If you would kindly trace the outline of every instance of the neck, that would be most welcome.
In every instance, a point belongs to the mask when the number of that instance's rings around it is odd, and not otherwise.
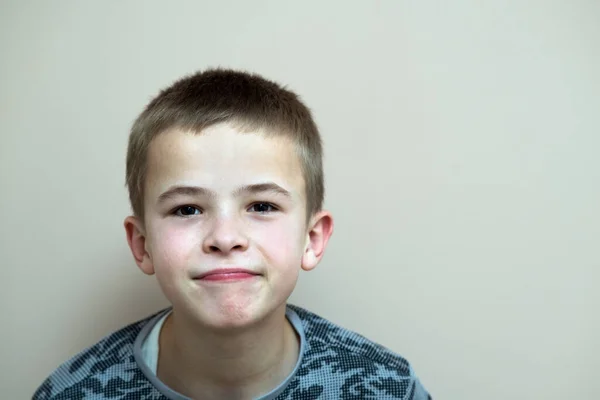
[[[164,323],[160,338],[160,349],[157,376],[166,384],[174,390],[192,398],[212,399],[223,398],[241,399],[254,398],[266,393],[278,386],[294,369],[299,351],[299,344],[294,330],[285,316],[285,304],[265,320],[253,327],[233,332],[214,331],[188,322],[174,310]]]

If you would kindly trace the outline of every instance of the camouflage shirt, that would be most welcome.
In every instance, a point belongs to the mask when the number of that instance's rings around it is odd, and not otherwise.
[[[300,354],[294,371],[276,389],[259,398],[263,400],[310,399],[393,399],[427,400],[431,398],[421,384],[407,361],[400,356],[358,334],[340,327],[308,311],[288,304],[286,315],[301,339]],[[141,352],[142,343],[157,322],[168,310],[163,311],[124,328],[108,336],[63,364],[45,380],[33,396],[33,400],[117,399],[140,400],[179,400],[187,398],[169,388],[160,381],[144,361]]]

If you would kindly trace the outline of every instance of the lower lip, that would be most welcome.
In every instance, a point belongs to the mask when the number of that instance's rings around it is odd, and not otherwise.
[[[235,273],[225,273],[207,275],[199,280],[203,281],[237,281],[251,279],[258,276],[253,274],[247,273],[237,272]]]

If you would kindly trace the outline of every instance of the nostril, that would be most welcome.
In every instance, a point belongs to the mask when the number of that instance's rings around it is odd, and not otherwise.
[[[207,248],[209,252],[221,252],[238,251],[246,249],[244,244],[227,245],[225,244],[221,245],[217,244],[215,245],[209,245]]]

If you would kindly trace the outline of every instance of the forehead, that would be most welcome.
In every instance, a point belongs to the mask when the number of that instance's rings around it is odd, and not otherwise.
[[[204,186],[222,195],[244,185],[267,182],[273,182],[283,187],[299,200],[304,200],[304,183],[299,159],[292,142],[287,138],[279,136],[267,137],[261,132],[242,133],[228,124],[219,124],[205,129],[201,134],[179,130],[171,130],[158,135],[150,145],[148,155],[148,166],[145,183],[147,200],[157,197],[172,185],[187,185]]]

